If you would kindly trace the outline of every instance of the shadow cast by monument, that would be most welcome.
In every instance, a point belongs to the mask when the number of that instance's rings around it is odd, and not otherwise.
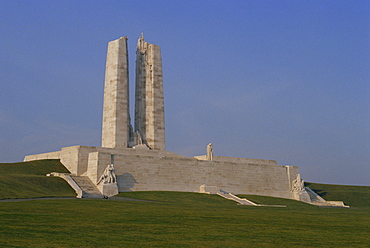
[[[323,196],[327,195],[328,192],[323,190],[313,189],[312,189],[315,193],[321,197],[325,197]],[[312,184],[310,183],[306,183],[305,181],[305,186],[308,187]]]
[[[125,173],[121,175],[117,175],[117,180],[119,187],[119,191],[122,192],[129,192],[133,191],[130,189],[134,188],[135,184],[139,184],[138,183],[132,174],[128,173]]]

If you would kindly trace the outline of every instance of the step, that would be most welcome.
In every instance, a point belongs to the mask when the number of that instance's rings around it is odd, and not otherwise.
[[[259,205],[255,203],[244,198],[240,198],[230,193],[226,193],[221,192],[217,193],[217,194],[227,199],[235,201],[242,205],[248,205],[257,206]]]
[[[86,176],[71,176],[71,177],[82,190],[83,192],[83,197],[96,198],[100,198],[103,196],[91,180]]]

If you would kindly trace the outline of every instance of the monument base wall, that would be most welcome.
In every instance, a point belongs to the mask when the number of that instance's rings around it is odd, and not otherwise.
[[[201,185],[216,186],[220,189],[235,194],[253,194],[294,199],[293,193],[290,191],[292,182],[298,174],[298,166],[280,166],[273,160],[250,159],[223,157],[215,156],[213,161],[205,160],[194,158],[190,158],[166,151],[126,148],[128,149],[117,149],[82,146],[64,147],[60,152],[60,160],[72,174],[88,176],[95,183],[102,174],[106,166],[111,163],[111,154],[114,154],[114,166],[117,177],[117,184],[119,192],[132,191],[166,191],[199,192]],[[24,159],[28,161],[45,157],[40,155],[30,155]]]
[[[208,161],[185,157],[165,151],[136,151],[133,149],[126,149],[114,155],[114,166],[117,177],[117,183],[120,192],[131,191],[168,191],[199,192],[202,185],[216,186],[222,190],[236,194],[253,194],[295,199],[290,189],[290,183],[298,173],[298,166],[281,166],[277,165],[276,161],[268,160],[268,163],[262,163],[262,160],[246,159],[249,163],[237,162],[216,161]],[[88,171],[93,171],[94,173],[88,174],[92,181],[96,181],[98,177],[102,174],[106,165],[110,163],[110,157],[111,153],[103,152],[96,152],[90,155],[95,159],[89,160]]]

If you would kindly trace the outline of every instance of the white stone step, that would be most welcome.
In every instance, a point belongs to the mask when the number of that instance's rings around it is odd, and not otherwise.
[[[83,197],[96,198],[100,198],[104,197],[102,195],[93,182],[86,176],[71,176],[71,177],[82,190],[83,192]]]
[[[228,193],[218,192],[217,194],[227,199],[235,201],[242,205],[250,205],[257,206],[259,205],[255,203],[244,198],[240,198],[230,193]]]
[[[311,201],[311,203],[309,204],[316,205],[322,207],[342,207],[349,208],[349,206],[346,206],[343,201],[327,201],[318,195],[318,194],[308,187],[305,187],[306,192],[309,194]]]

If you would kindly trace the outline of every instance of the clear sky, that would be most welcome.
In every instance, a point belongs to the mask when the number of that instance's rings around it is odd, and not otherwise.
[[[129,40],[131,93],[134,88],[134,71],[136,41],[144,31],[146,41],[161,46],[162,53],[165,97],[166,150],[188,156],[205,154],[207,144],[212,142],[215,156],[229,156],[277,160],[279,165],[298,165],[305,181],[340,184],[370,185],[370,1],[327,1],[323,0],[259,1],[172,0],[72,1],[33,1],[1,0],[0,8],[0,162],[15,162],[23,160],[24,155],[54,151],[66,146],[77,145],[100,146],[105,62],[107,43],[125,35]]]

